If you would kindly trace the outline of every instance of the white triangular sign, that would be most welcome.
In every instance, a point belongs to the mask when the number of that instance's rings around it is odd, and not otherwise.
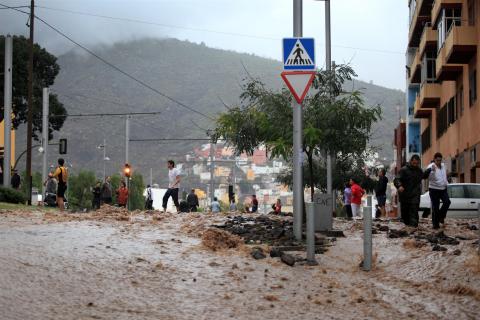
[[[313,64],[312,60],[307,51],[304,47],[300,39],[298,39],[292,49],[284,65],[287,66],[292,66],[311,65]]]
[[[285,82],[298,103],[301,104],[305,97],[315,76],[315,72],[311,71],[304,72],[298,71],[294,71],[292,72],[284,72],[281,74],[282,78]]]

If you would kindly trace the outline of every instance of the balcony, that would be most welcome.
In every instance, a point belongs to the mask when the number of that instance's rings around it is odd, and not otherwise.
[[[463,64],[451,64],[447,63],[445,42],[443,46],[439,52],[436,61],[436,81],[454,81],[462,74],[463,70]]]
[[[418,47],[424,24],[431,21],[430,14],[432,6],[433,0],[417,0],[415,12],[410,22],[409,35],[409,40],[408,47]]]
[[[419,104],[419,108],[435,108],[439,107],[440,103],[442,88],[441,84],[437,83],[430,83],[424,82],[421,86],[418,96]]]
[[[431,116],[432,110],[433,109],[427,108],[421,108],[420,105],[420,96],[417,96],[417,97],[414,104],[414,118],[419,119],[424,118],[428,118]]]
[[[430,24],[431,23],[429,23],[425,25],[421,38],[419,48],[420,56],[421,58],[424,54],[427,49],[428,50],[436,48],[437,44],[437,31],[432,28]]]
[[[412,62],[410,66],[410,73],[409,82],[410,84],[415,83],[420,83],[421,81],[421,57],[419,53],[419,50],[417,50]]]
[[[447,36],[443,45],[446,53],[446,62],[450,64],[466,64],[476,55],[477,49],[477,34],[475,26],[460,26],[452,25]]]
[[[433,26],[436,26],[437,21],[440,16],[441,10],[445,8],[460,8],[461,10],[463,0],[435,0],[432,11],[431,12],[431,22]]]

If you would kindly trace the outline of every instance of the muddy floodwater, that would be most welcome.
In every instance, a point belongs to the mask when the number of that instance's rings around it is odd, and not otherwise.
[[[0,210],[0,319],[300,319],[480,319],[480,259],[478,255],[478,231],[474,230],[475,221],[448,221],[444,233],[459,243],[441,245],[443,251],[432,251],[433,245],[412,235],[389,239],[387,231],[373,234],[374,268],[370,273],[360,270],[363,246],[361,221],[335,220],[335,229],[344,231],[345,237],[332,238],[325,253],[316,255],[319,266],[308,266],[299,262],[292,267],[285,264],[278,258],[270,258],[267,245],[262,245],[268,258],[256,260],[250,254],[251,246],[245,245],[230,249],[213,251],[202,244],[202,235],[211,225],[222,223],[226,217],[222,215],[181,214],[135,213],[83,215]],[[401,231],[402,224],[385,220],[382,224]],[[427,234],[431,231],[427,220],[423,220],[420,228]],[[291,252],[298,257],[306,256],[304,252]]]

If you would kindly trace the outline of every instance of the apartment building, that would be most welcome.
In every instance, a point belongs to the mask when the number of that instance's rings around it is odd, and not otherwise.
[[[454,175],[456,182],[480,182],[480,100],[478,96],[479,86],[477,72],[480,68],[480,53],[478,47],[480,43],[480,0],[409,0],[410,24],[408,39],[407,62],[407,139],[409,144],[415,140],[416,136],[411,130],[418,126],[420,139],[418,148],[424,167],[432,160],[435,151],[443,154],[449,170]]]

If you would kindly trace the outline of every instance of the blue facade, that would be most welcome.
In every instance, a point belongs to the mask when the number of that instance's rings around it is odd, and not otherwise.
[[[419,86],[412,86],[408,88],[407,100],[408,114],[409,117],[413,117],[414,111],[414,106],[415,100],[419,92]]]
[[[409,154],[420,154],[421,152],[421,148],[420,127],[420,123],[418,122],[410,122],[408,125],[407,149],[408,149]]]

